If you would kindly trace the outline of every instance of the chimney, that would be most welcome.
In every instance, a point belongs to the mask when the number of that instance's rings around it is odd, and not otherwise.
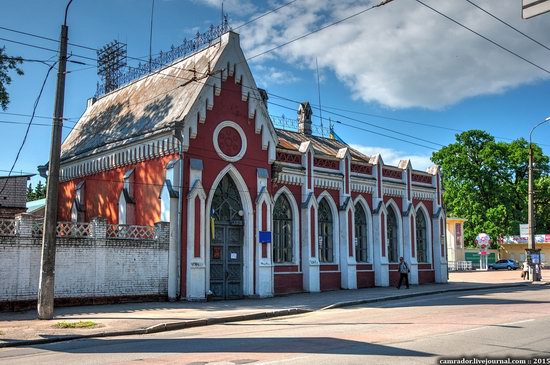
[[[312,123],[311,118],[312,114],[312,110],[309,102],[304,102],[300,104],[298,111],[298,129],[299,133],[306,135],[312,135]]]
[[[261,88],[258,88],[259,94],[260,92],[261,99],[266,108],[267,110],[268,108],[268,98],[269,100],[268,94],[266,90]]]

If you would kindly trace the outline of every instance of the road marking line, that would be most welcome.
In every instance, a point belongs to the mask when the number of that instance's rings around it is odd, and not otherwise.
[[[494,325],[488,325],[484,326],[463,330],[441,334],[443,336],[448,335],[457,334],[475,331],[483,329],[487,329],[496,326]],[[531,322],[535,320],[536,319],[526,319],[528,320],[524,320],[506,323],[497,324],[495,325],[506,326],[522,323]]]

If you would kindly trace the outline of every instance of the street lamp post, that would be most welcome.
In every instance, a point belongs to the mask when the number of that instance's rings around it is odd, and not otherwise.
[[[532,141],[532,135],[535,129],[544,123],[550,121],[550,117],[547,117],[541,122],[534,126],[531,130],[529,134],[529,153],[528,176],[528,249],[532,251],[536,250],[535,231],[534,203],[533,173],[533,169],[534,161]],[[533,281],[538,281],[538,277],[534,269],[531,277]]]

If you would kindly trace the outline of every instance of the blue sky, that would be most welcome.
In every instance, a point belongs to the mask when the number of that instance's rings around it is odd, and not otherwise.
[[[414,168],[426,169],[433,149],[454,142],[455,130],[482,129],[504,140],[527,136],[532,126],[550,115],[550,75],[451,22],[413,0],[397,0],[250,61],[250,66],[258,84],[270,93],[270,114],[295,117],[296,103],[279,97],[318,104],[316,59],[319,65],[324,123],[328,124],[327,118],[430,147],[428,148],[337,124],[336,131],[347,142],[370,154],[381,152],[386,163],[394,163],[401,158],[412,158]],[[128,56],[146,58],[149,51],[149,28],[151,0],[73,0],[68,18],[70,42],[98,49],[113,39],[128,43]],[[370,1],[355,2],[319,0],[297,0],[291,4],[238,30],[246,57],[250,57],[330,23],[361,11],[375,3]],[[220,0],[155,0],[153,54],[165,49],[220,21]],[[425,2],[544,69],[550,70],[550,51],[508,28],[464,1],[447,0]],[[0,15],[0,26],[58,39],[66,1],[3,0]],[[77,57],[96,58],[95,52],[71,45],[72,58],[88,65],[68,64],[65,106],[66,127],[72,126],[85,109],[86,100],[94,94],[98,79],[94,61]],[[528,20],[521,19],[521,1],[474,0],[474,2],[550,48],[550,13]],[[47,69],[46,65],[25,63],[23,77],[14,76],[8,89],[11,99],[7,113],[30,114]],[[48,159],[51,127],[34,125],[14,171],[32,172]],[[223,3],[232,27],[286,3],[281,1],[258,2],[229,0]],[[2,147],[0,170],[9,170],[25,131],[25,125],[0,123],[0,143]],[[56,59],[55,53],[0,40],[8,54],[41,60]],[[37,116],[52,116],[56,74],[51,73],[37,111]],[[56,50],[57,43],[0,29],[0,37]],[[542,144],[545,153],[550,154],[550,125],[537,129],[534,140]],[[0,112],[0,121],[28,122],[29,118]],[[371,126],[378,126],[426,140],[422,141]],[[35,118],[34,123],[51,124],[51,119]],[[318,111],[314,110],[315,122],[319,124]],[[403,122],[394,119],[400,119],[431,126]],[[138,61],[128,60],[134,67]]]

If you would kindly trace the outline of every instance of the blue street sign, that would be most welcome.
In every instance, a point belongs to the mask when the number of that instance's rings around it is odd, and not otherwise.
[[[259,241],[262,243],[271,243],[272,241],[272,232],[268,231],[259,231]]]

